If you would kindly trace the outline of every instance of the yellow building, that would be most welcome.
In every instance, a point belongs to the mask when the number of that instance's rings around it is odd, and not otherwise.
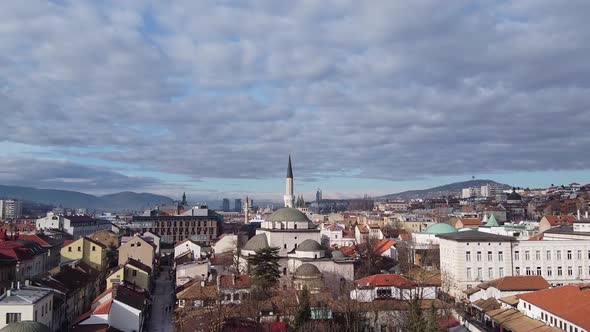
[[[100,271],[104,271],[107,267],[107,247],[99,242],[86,237],[83,237],[70,243],[65,243],[61,250],[61,263],[75,260],[79,260]]]
[[[115,284],[125,283],[129,286],[134,285],[137,287],[150,290],[151,282],[150,276],[151,272],[151,268],[142,263],[130,258],[124,265],[117,266],[111,274],[107,278],[107,289],[112,287]]]

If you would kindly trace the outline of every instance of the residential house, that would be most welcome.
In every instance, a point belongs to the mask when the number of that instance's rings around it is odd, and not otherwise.
[[[480,299],[485,300],[489,298],[493,298],[499,300],[502,298],[530,292],[537,291],[549,288],[550,284],[540,275],[532,275],[530,276],[507,276],[482,283],[471,289],[469,296],[468,294],[469,301],[474,302]]]
[[[363,225],[359,224],[355,226],[355,240],[357,244],[364,243],[368,238],[370,234],[370,232],[369,228],[365,225]]]
[[[58,266],[59,266],[61,258],[60,251],[63,245],[64,241],[60,239],[56,239],[44,234],[38,233],[36,234],[20,234],[18,239],[34,242],[41,246],[47,253],[47,257],[45,263],[44,270],[48,271]]]
[[[400,275],[392,274],[376,274],[355,281],[356,287],[350,294],[351,299],[361,302],[370,302],[381,299],[410,300],[419,295],[422,300],[435,299],[438,293],[439,285],[431,284],[417,283],[406,278]]]
[[[323,228],[321,231],[321,238],[322,244],[328,247],[353,246],[356,242],[354,235],[346,231],[345,226],[341,224],[333,224]]]
[[[119,249],[119,265],[125,264],[130,257],[144,264],[153,270],[155,266],[156,262],[156,256],[155,245],[149,241],[138,235],[135,235],[128,241],[122,244]]]
[[[86,236],[101,230],[111,230],[111,223],[104,220],[98,220],[86,215],[77,215],[65,216],[52,213],[54,212],[50,212],[44,217],[36,220],[36,228],[39,230],[46,230],[55,229],[64,231],[71,235],[76,239]]]
[[[106,331],[111,331],[106,328],[114,329],[127,332],[135,331],[139,332],[145,330],[146,318],[149,312],[151,300],[145,294],[132,289],[123,285],[116,285],[101,294],[95,300],[92,309],[79,317],[72,327],[72,332],[81,331],[88,331],[92,329],[95,331],[102,327]]]
[[[245,274],[239,275],[231,274],[233,275],[222,275],[218,277],[218,285],[219,297],[222,304],[240,304],[242,300],[249,296],[251,287],[249,275]]]
[[[108,266],[107,253],[108,247],[101,243],[88,237],[84,237],[73,241],[65,241],[64,246],[61,250],[61,259],[62,263],[79,260],[89,265],[99,271],[106,271]]]
[[[216,303],[219,299],[219,293],[216,285],[206,285],[205,281],[194,280],[177,289],[176,293],[176,297],[178,301],[178,307],[182,308],[189,307],[201,308],[210,306]]]
[[[467,228],[476,229],[481,226],[483,226],[483,225],[480,219],[476,218],[461,218],[459,219],[458,219],[454,227],[457,229]]]
[[[176,266],[176,287],[180,286],[194,279],[204,280],[209,277],[211,270],[210,263],[207,261],[202,261],[200,262],[191,262]]]
[[[47,259],[47,253],[45,249],[35,242],[16,239],[18,240],[10,240],[0,241],[0,255],[10,257],[17,260],[15,275],[14,273],[14,282],[19,281],[23,282],[26,280],[46,273]]]
[[[230,252],[235,252],[236,248],[238,244],[238,235],[234,234],[222,234],[217,240],[213,246],[213,250],[215,254],[218,254]]]
[[[189,239],[187,239],[177,244],[174,248],[174,258],[176,258],[181,255],[187,252],[191,252],[192,254],[191,255],[194,260],[200,260],[201,258],[201,246],[195,242]]]
[[[138,287],[148,291],[152,290],[151,274],[152,270],[146,265],[131,258],[123,265],[118,265],[107,278],[107,289],[116,284],[125,284],[133,288]]]
[[[539,231],[544,232],[549,229],[563,225],[572,225],[576,221],[576,217],[572,215],[546,215],[542,217],[539,223]]]
[[[26,321],[36,321],[44,324],[54,331],[53,320],[53,294],[52,290],[43,288],[25,286],[14,289],[8,289],[5,293],[0,296],[0,329],[13,322]]]

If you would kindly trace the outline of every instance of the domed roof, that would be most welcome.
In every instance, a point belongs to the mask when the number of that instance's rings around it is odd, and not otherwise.
[[[319,270],[315,265],[307,263],[300,265],[295,271],[295,277],[317,277],[321,276],[321,272]]]
[[[427,234],[441,234],[457,232],[457,229],[449,224],[443,223],[437,223],[427,227],[422,233]]]
[[[336,250],[332,252],[332,258],[336,260],[340,259],[344,259],[345,257],[345,256],[342,251],[338,250]]]
[[[507,197],[507,200],[510,201],[521,201],[522,199],[522,197],[517,193],[516,192],[514,187],[513,190]]]
[[[242,250],[255,251],[268,247],[268,242],[266,236],[266,234],[258,234],[251,238],[246,244]]]
[[[296,251],[317,251],[322,250],[322,248],[320,244],[316,241],[312,239],[305,239],[301,244],[297,246]]]
[[[41,323],[34,321],[21,321],[19,322],[14,322],[9,324],[1,329],[0,330],[2,332],[51,332],[51,329],[47,326]]]
[[[309,218],[305,214],[298,210],[294,208],[281,208],[270,215],[266,219],[266,221],[285,221],[306,222],[310,222]]]

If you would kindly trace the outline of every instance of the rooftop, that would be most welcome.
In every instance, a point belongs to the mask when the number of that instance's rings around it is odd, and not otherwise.
[[[415,287],[415,283],[408,279],[400,275],[392,274],[378,274],[359,279],[355,281],[359,286],[364,287],[384,287],[391,286],[401,288]]]
[[[501,291],[533,291],[545,289],[550,288],[550,284],[541,276],[533,275],[531,276],[508,276],[492,280],[478,285],[479,288],[486,289],[489,287],[493,287]]]
[[[441,234],[435,235],[438,237],[444,239],[462,242],[476,241],[480,241],[485,242],[485,241],[492,242],[508,242],[515,241],[515,238],[507,236],[500,235],[482,232],[475,230],[471,230],[467,231],[463,231],[454,233]]]
[[[50,290],[31,287],[26,287],[21,289],[11,290],[10,296],[6,293],[0,297],[0,305],[16,305],[31,304],[35,303],[46,296],[52,293]]]

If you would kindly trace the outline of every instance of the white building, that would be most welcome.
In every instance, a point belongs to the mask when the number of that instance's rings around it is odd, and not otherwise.
[[[328,247],[332,247],[351,246],[355,244],[356,240],[353,234],[346,232],[344,225],[340,224],[333,224],[326,227],[321,230],[321,238],[322,244]]]
[[[98,220],[86,215],[78,215],[66,216],[54,214],[53,212],[48,212],[46,216],[36,220],[36,228],[39,230],[43,230],[56,229],[64,231],[71,235],[76,239],[83,237],[102,230],[111,230],[112,226],[110,222],[103,220]]]
[[[201,257],[201,246],[191,240],[188,239],[178,244],[174,247],[174,258],[176,258],[181,255],[187,252],[192,252],[192,256],[194,260],[199,260]]]
[[[480,196],[480,188],[472,187],[468,187],[470,188],[463,188],[462,191],[462,198],[467,198],[476,197]]]
[[[27,286],[19,289],[12,289],[0,296],[0,329],[11,323],[21,321],[36,321],[46,325],[54,331],[53,322],[53,294],[52,290],[44,288]]]
[[[485,299],[492,298],[498,300],[505,297],[537,291],[550,288],[550,284],[541,276],[533,275],[535,276],[508,276],[496,279],[486,282],[480,284],[471,291],[468,297],[470,302],[474,302],[480,299],[487,300]]]
[[[393,299],[402,300],[411,300],[418,294],[422,300],[427,300],[436,299],[438,291],[438,285],[419,285],[412,281],[407,279],[402,276],[393,274],[378,274],[355,280],[356,288],[350,292],[351,299],[361,302],[371,302],[375,300]]]

